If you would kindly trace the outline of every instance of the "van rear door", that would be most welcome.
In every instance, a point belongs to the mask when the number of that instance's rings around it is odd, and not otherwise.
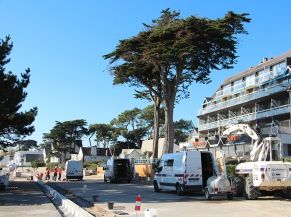
[[[186,181],[187,185],[192,185],[193,189],[201,190],[202,188],[202,175],[201,156],[201,152],[197,151],[187,151],[185,164],[186,172]]]

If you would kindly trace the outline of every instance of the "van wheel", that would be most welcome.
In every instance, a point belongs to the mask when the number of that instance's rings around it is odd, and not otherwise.
[[[233,200],[233,194],[232,193],[228,193],[227,196],[228,201],[229,200]]]
[[[204,191],[204,192],[206,200],[211,200],[211,196],[208,189],[206,187]]]
[[[114,183],[114,179],[111,178],[109,179],[110,183]]]
[[[183,186],[178,183],[176,185],[176,193],[178,196],[182,196],[184,193],[184,191]]]
[[[104,182],[107,183],[107,180],[104,175]]]
[[[161,192],[161,189],[159,187],[157,182],[155,180],[154,182],[154,191],[157,192]]]

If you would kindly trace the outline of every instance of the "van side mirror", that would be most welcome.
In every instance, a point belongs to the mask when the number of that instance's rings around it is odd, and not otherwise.
[[[158,173],[162,171],[163,167],[162,166],[158,166],[160,167],[157,167],[153,170],[156,170],[154,171]]]
[[[103,167],[103,171],[107,170],[105,169],[107,168]]]
[[[154,171],[158,173],[162,171],[163,166],[161,166],[161,160],[159,160],[155,163],[157,164],[154,164]]]

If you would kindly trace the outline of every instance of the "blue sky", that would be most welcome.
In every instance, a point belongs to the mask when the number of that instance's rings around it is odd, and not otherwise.
[[[109,0],[103,1],[99,0],[41,0],[0,0],[0,38],[11,35],[14,47],[10,57],[11,61],[6,68],[16,74],[20,74],[27,68],[31,68],[31,83],[27,89],[28,95],[23,105],[23,111],[37,105],[39,111],[34,125],[36,129],[31,138],[41,142],[43,133],[47,133],[55,125],[55,121],[64,121],[78,119],[86,119],[88,124],[101,123],[107,123],[126,109],[131,109],[135,107],[144,108],[150,102],[133,99],[133,89],[126,86],[112,86],[112,77],[108,71],[108,62],[101,57],[112,51],[120,39],[131,37],[143,29],[142,23],[149,23],[160,16],[162,10],[168,8],[180,10],[182,18],[191,15],[213,18],[222,17],[227,11],[231,10],[237,13],[250,13],[251,23],[246,25],[249,35],[241,35],[238,50],[238,63],[231,70],[213,72],[211,76],[213,83],[206,85],[193,84],[190,88],[190,98],[182,100],[176,107],[174,117],[175,121],[181,118],[193,121],[197,125],[197,115],[205,96],[211,96],[214,92],[227,77],[257,64],[264,57],[275,57],[291,49],[291,38],[290,17],[291,1],[285,0],[271,1],[255,0],[232,0],[215,1],[207,0],[177,0],[117,1]]]

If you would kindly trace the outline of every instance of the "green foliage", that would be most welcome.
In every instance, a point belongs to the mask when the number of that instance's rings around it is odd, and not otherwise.
[[[108,147],[110,143],[117,141],[117,139],[120,134],[120,130],[114,127],[110,124],[94,124],[89,126],[89,132],[91,135],[90,139],[95,133],[95,141],[97,142],[97,146],[100,147],[102,144],[103,146],[104,147]]]
[[[291,157],[284,157],[284,161],[287,162],[291,162]]]
[[[84,168],[94,170],[96,171],[98,166],[101,165],[97,162],[85,162],[84,164]]]
[[[112,125],[118,129],[119,129],[120,135],[124,137],[128,142],[133,142],[139,145],[140,147],[142,138],[146,135],[147,129],[141,124],[145,123],[141,121],[141,110],[137,108],[135,108],[130,110],[126,110],[120,114],[119,114],[117,118],[116,118],[111,121],[111,125]]]
[[[194,128],[194,126],[191,120],[187,120],[181,119],[178,121],[174,122],[174,126],[175,130],[174,131],[176,143],[179,144],[181,142],[186,142],[191,134]]]
[[[154,105],[150,105],[142,109],[140,117],[140,122],[147,130],[147,138],[152,138],[153,131],[155,130],[154,127],[154,119],[155,121],[154,110],[155,109]],[[160,114],[159,119],[159,124],[158,128],[159,134],[160,136],[162,133],[163,125],[165,122],[164,108],[160,108],[159,111]]]
[[[226,167],[228,177],[229,176],[231,176],[235,174],[235,169],[236,165],[231,164],[227,164]]]
[[[143,89],[137,93],[139,97],[150,98],[155,102],[155,98],[163,101],[167,120],[167,124],[166,141],[169,145],[169,152],[173,152],[174,133],[173,116],[174,106],[180,99],[189,97],[188,87],[194,82],[199,83],[207,83],[211,81],[209,77],[212,70],[230,69],[236,61],[236,51],[238,43],[237,34],[247,34],[243,24],[251,21],[246,13],[240,14],[229,12],[222,18],[212,19],[190,16],[184,19],[180,17],[180,12],[167,9],[162,11],[161,16],[150,24],[145,24],[145,30],[140,32],[135,36],[128,39],[120,40],[114,51],[104,56],[106,59],[110,59],[110,64],[116,63],[110,70],[114,76],[114,83],[127,83],[131,86],[142,87]]]
[[[15,141],[21,140],[26,136],[31,135],[35,130],[32,124],[34,121],[37,114],[37,108],[35,107],[27,111],[19,111],[27,95],[25,90],[30,82],[30,69],[26,69],[24,73],[21,74],[20,79],[15,75],[11,72],[5,73],[5,65],[11,61],[8,57],[11,51],[13,46],[10,40],[9,36],[4,39],[0,41],[0,149],[5,149],[9,146],[15,146]]]
[[[86,127],[87,123],[84,119],[81,119],[77,120],[61,122],[56,121],[56,124],[51,131],[43,136],[44,144],[50,144],[53,148],[53,152],[52,149],[50,155],[59,157],[63,156],[63,154],[67,152],[71,153],[75,153],[73,148],[75,145],[82,146],[82,137],[88,134],[88,130]],[[63,163],[65,159],[61,159]]]
[[[14,145],[18,145],[19,147],[19,149],[17,150],[22,151],[27,151],[32,148],[38,148],[37,142],[34,140],[20,140],[22,141],[18,141],[14,143]]]
[[[56,167],[64,168],[66,166],[64,164],[56,163],[46,163],[45,165],[48,169],[52,169]]]
[[[43,162],[36,161],[32,161],[31,164],[32,168],[37,169],[39,167],[44,167],[45,165],[45,163]]]

